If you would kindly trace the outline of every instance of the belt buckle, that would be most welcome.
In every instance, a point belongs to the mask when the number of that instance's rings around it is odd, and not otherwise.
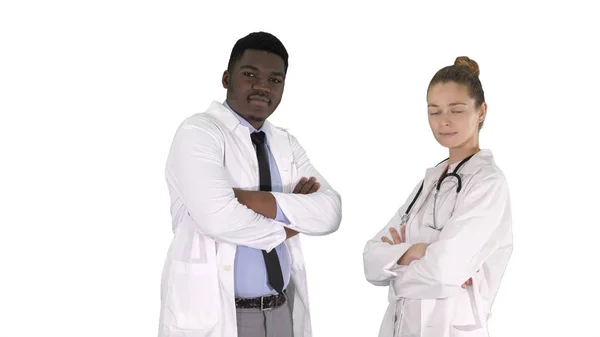
[[[261,311],[265,311],[270,309],[272,308],[264,308],[264,298],[266,297],[262,296],[261,295],[260,302],[260,307]]]

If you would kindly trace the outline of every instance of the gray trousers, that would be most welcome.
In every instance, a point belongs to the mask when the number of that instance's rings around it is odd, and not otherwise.
[[[257,308],[236,308],[237,323],[238,337],[292,337],[292,316],[291,309],[289,305],[289,301],[284,301],[286,302],[279,307],[262,311]]]

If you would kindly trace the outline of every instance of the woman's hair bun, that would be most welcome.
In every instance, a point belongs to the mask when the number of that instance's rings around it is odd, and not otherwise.
[[[460,66],[468,68],[474,75],[478,77],[480,73],[478,63],[468,57],[464,56],[459,56],[461,57],[457,57],[454,63],[455,66]]]

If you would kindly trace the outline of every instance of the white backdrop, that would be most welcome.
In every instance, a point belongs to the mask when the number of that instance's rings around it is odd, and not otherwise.
[[[205,110],[212,101],[226,98],[220,79],[235,41],[251,31],[265,30],[279,36],[291,55],[284,100],[270,120],[291,130],[305,147],[312,161],[343,196],[343,222],[339,231],[327,237],[304,237],[315,336],[376,336],[386,305],[386,288],[373,287],[364,279],[362,261],[363,244],[387,222],[428,168],[446,157],[446,152],[434,141],[427,124],[425,93],[428,82],[439,68],[453,63],[455,56],[467,55],[478,62],[489,108],[480,146],[492,149],[510,184],[514,213],[514,252],[492,312],[491,336],[598,336],[598,275],[598,147],[599,111],[598,20],[592,7],[572,1],[555,4],[482,4],[475,2],[400,4],[393,2],[287,2],[177,1],[1,1],[0,16],[0,336],[156,336],[161,268],[172,236],[164,168],[168,148],[178,124],[187,116]]]

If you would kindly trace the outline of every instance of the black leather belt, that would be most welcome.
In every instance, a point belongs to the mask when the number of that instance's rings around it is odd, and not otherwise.
[[[277,295],[273,295],[254,298],[241,298],[235,297],[235,303],[237,308],[256,308],[262,310],[266,310],[276,308],[284,304],[286,300],[286,296],[283,294],[279,294]]]

